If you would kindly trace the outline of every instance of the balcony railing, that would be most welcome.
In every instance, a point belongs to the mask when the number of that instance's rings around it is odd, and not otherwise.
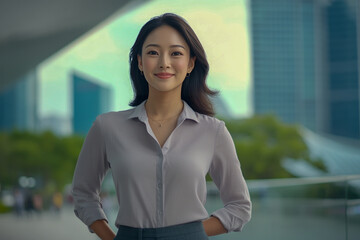
[[[354,176],[344,176],[309,178],[279,179],[273,180],[254,180],[248,181],[248,184],[253,204],[252,219],[244,228],[242,232],[238,233],[231,233],[210,238],[212,239],[224,239],[228,240],[237,239],[256,240],[263,239],[272,240],[270,239],[279,240],[283,239],[290,240],[326,240],[360,240],[360,175]],[[216,188],[213,183],[209,183],[208,190],[209,192],[206,206],[209,213],[221,207],[222,203],[219,196]]]

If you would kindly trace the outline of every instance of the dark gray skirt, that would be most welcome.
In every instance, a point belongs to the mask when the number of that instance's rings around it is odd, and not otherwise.
[[[178,225],[171,226],[158,228],[136,228],[125,226],[119,226],[117,234],[114,240],[207,240],[208,238],[204,230],[203,225],[201,221],[192,222]]]

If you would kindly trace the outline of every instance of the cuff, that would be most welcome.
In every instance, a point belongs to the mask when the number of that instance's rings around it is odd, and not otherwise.
[[[98,207],[100,208],[89,208],[85,209],[83,208],[79,210],[80,209],[75,209],[74,211],[76,216],[84,223],[88,226],[88,230],[92,233],[94,233],[90,227],[90,225],[96,221],[97,220],[102,220],[102,219],[108,222],[108,220],[102,208]]]
[[[237,232],[241,231],[244,225],[244,224],[241,219],[238,218],[234,216],[230,213],[224,208],[222,208],[212,213],[211,216],[218,218],[228,232],[233,232],[231,231]]]

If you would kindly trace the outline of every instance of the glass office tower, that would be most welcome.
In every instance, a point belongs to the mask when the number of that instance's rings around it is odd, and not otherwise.
[[[251,14],[251,24],[254,112],[258,114],[273,113],[282,120],[289,123],[298,123],[318,132],[327,133],[356,139],[360,139],[359,102],[360,97],[358,63],[359,50],[359,2],[355,0],[332,0],[326,1],[300,0],[296,1],[280,0],[251,0],[250,4]]]
[[[5,131],[10,131],[13,129],[33,131],[36,131],[37,125],[37,79],[36,70],[32,70],[12,84],[11,84],[0,90],[0,130]]]
[[[360,32],[359,17],[359,9],[360,5],[358,1],[351,1],[337,0],[330,3],[324,10],[324,20],[327,28],[326,37],[328,39],[326,51],[327,58],[325,64],[328,75],[326,89],[326,105],[329,121],[326,126],[329,133],[336,135],[352,138],[360,139],[360,107],[359,103],[360,99],[359,76],[359,36]]]
[[[77,73],[73,73],[72,78],[73,84],[73,133],[82,135],[86,135],[96,117],[101,114],[110,110],[111,92],[109,88],[98,83],[97,82]]]
[[[315,65],[315,44],[314,6],[313,1],[299,1],[277,0],[273,1],[261,0],[250,1],[251,7],[251,23],[253,70],[253,83],[254,111],[259,114],[268,113],[274,113],[282,120],[289,123],[299,122],[312,129],[316,129],[316,112]]]

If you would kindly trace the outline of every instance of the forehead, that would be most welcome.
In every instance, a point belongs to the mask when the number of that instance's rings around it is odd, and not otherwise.
[[[185,40],[179,32],[175,29],[167,25],[163,25],[153,30],[147,37],[144,42],[143,47],[145,47],[149,44],[156,44],[162,46],[160,47],[164,47],[172,45],[181,45],[185,47],[185,48],[189,48]]]

